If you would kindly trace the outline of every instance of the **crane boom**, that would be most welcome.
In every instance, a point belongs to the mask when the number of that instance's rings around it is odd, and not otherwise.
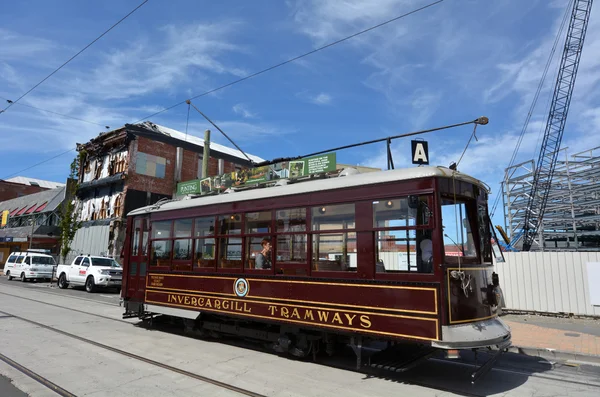
[[[522,251],[530,250],[542,221],[551,185],[556,162],[564,130],[577,73],[592,6],[593,0],[575,0],[574,2],[564,47],[546,126],[535,171],[524,220]]]

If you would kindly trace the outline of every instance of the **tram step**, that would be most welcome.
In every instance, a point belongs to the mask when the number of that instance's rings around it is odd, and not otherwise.
[[[365,366],[378,370],[382,370],[394,372],[404,372],[412,368],[417,365],[422,361],[430,357],[438,351],[437,349],[429,347],[424,347],[417,350],[411,349],[392,347],[376,353],[371,356]]]

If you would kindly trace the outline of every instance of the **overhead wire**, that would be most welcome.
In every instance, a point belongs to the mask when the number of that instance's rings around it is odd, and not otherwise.
[[[202,93],[163,109],[136,121],[132,124],[138,123],[186,103],[191,100],[204,96],[231,86],[260,75],[313,54],[368,32],[396,21],[426,9],[443,2],[445,0],[438,0],[421,7],[363,30],[322,46],[310,51],[259,71],[238,79],[226,84]],[[117,25],[148,1],[146,0],[128,14],[108,30],[78,53],[72,59]],[[69,60],[39,83],[8,106],[5,110],[17,102],[65,65],[71,60]],[[17,173],[23,172],[68,153],[76,149],[71,149],[48,159],[35,164]]]
[[[53,71],[47,76],[22,95],[15,100],[10,103],[4,110],[5,112],[11,107],[39,86],[69,63],[88,48],[117,26],[145,4],[150,0],[145,0],[130,12],[118,21],[82,49]]]
[[[106,128],[110,128],[110,127],[103,124],[92,121],[87,120],[72,116],[49,110],[22,103],[18,103],[19,106],[22,106],[49,113],[66,118],[67,118],[87,123],[105,127]],[[7,98],[0,96],[0,99],[5,99],[3,100],[10,101]]]
[[[305,53],[289,59],[261,70],[223,85],[187,99],[165,108],[136,121],[132,124],[138,123],[165,112],[183,104],[187,103],[188,100],[193,100],[210,94],[260,75],[313,54],[373,30],[401,19],[436,5],[444,1],[445,0],[438,0],[421,7],[378,24],[343,38],[327,44]]]
[[[0,178],[1,180],[5,180],[8,178],[21,174],[21,173],[38,166],[53,160],[64,155],[68,153],[76,150],[76,148],[71,148],[52,157],[44,160],[28,167],[19,171],[15,173],[13,173],[2,178]]]
[[[509,168],[513,166],[520,148],[523,139],[539,97],[545,81],[547,74],[556,51],[556,49],[569,16],[572,8],[573,0],[570,0],[566,7],[561,24],[557,33],[543,72],[528,112],[526,118],[507,168]],[[490,214],[491,219],[494,215],[499,202],[500,194],[497,194]]]

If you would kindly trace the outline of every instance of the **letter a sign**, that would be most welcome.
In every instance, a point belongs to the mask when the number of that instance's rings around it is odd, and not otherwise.
[[[419,140],[411,140],[412,152],[412,164],[427,165],[429,164],[428,151],[428,142]]]

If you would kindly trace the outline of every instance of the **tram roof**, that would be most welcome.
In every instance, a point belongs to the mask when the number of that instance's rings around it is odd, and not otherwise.
[[[374,185],[391,182],[432,177],[439,177],[452,178],[453,174],[456,179],[478,185],[488,191],[489,189],[483,182],[466,174],[451,170],[447,167],[435,166],[406,168],[373,172],[294,183],[286,185],[252,189],[185,199],[169,201],[157,207],[156,204],[144,207],[131,211],[127,215],[139,215],[148,213],[178,210],[201,206],[205,206],[233,202],[256,200],[275,196],[279,197],[313,192],[334,190],[352,187]]]

